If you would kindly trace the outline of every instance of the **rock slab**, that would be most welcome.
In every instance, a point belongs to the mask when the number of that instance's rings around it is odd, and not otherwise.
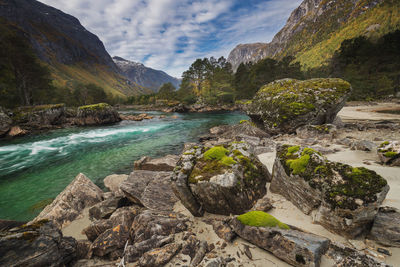
[[[44,209],[34,220],[35,221],[46,219],[53,221],[58,228],[63,228],[81,215],[82,210],[95,204],[102,201],[103,191],[83,174],[79,174],[56,198],[53,202]]]
[[[230,224],[233,229],[239,236],[253,244],[270,252],[277,257],[294,266],[320,266],[321,257],[327,250],[330,243],[329,239],[295,230],[284,230],[277,227],[257,227],[245,225],[235,218],[231,220]]]
[[[168,155],[166,156],[161,158],[153,159],[151,157],[147,157],[147,156],[143,157],[139,160],[134,162],[134,169],[137,170],[161,171],[173,171],[179,159],[179,156],[175,155]]]
[[[400,211],[397,209],[389,207],[381,207],[374,221],[374,223],[370,233],[370,238],[385,246],[400,247]]]

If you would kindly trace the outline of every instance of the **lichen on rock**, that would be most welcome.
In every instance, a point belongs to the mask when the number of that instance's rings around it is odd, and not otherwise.
[[[340,109],[344,106],[345,102],[351,91],[351,85],[347,82],[341,79],[335,79],[331,78],[327,79],[320,78],[303,81],[292,79],[286,79],[275,81],[264,86],[259,90],[251,103],[245,107],[247,114],[251,117],[254,122],[266,130],[270,134],[288,133],[295,132],[296,128],[308,124],[319,124],[332,123]]]

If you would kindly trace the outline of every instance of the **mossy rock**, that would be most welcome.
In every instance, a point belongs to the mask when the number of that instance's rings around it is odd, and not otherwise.
[[[387,165],[394,166],[400,166],[400,142],[396,141],[385,141],[380,144],[378,148],[378,155],[382,163]]]
[[[111,108],[111,106],[109,104],[105,103],[99,103],[97,104],[82,106],[79,107],[78,110],[83,111],[88,111],[86,110],[94,111],[103,110]]]
[[[262,211],[250,211],[250,212],[240,215],[237,218],[242,224],[255,227],[278,227],[281,229],[285,229],[289,230],[291,228],[271,215]]]
[[[377,196],[387,185],[387,181],[374,171],[361,167],[357,168],[345,164],[329,161],[318,152],[311,148],[287,145],[283,145],[278,148],[277,155],[285,171],[288,176],[297,175],[304,179],[312,188],[320,191],[324,196],[325,201],[330,204],[332,209],[338,207],[340,208],[354,210],[358,208],[360,204],[357,204],[357,199],[361,200],[363,204],[373,203],[377,200]]]
[[[337,114],[344,105],[347,98],[351,92],[351,85],[347,82],[341,79],[326,79],[320,78],[303,81],[292,79],[285,79],[276,81],[262,87],[258,92],[250,104],[245,108],[247,113],[255,123],[266,130],[268,134],[293,133],[299,127],[303,125],[310,124],[318,125],[321,124],[332,123]]]

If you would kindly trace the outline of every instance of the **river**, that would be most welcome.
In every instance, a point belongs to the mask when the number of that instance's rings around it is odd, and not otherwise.
[[[45,202],[57,196],[74,178],[78,173],[83,173],[103,189],[103,178],[111,174],[129,174],[132,170],[134,161],[145,155],[153,157],[159,157],[169,154],[179,154],[185,142],[196,142],[199,135],[207,133],[208,129],[214,126],[224,124],[234,124],[248,117],[238,112],[216,113],[164,114],[160,112],[146,112],[156,118],[140,122],[125,121],[109,126],[61,129],[35,136],[31,136],[0,142],[0,219],[17,220],[24,221],[33,219],[41,210],[38,203]],[[136,114],[136,111],[124,111],[128,114]],[[159,115],[166,115],[166,118],[160,119]]]

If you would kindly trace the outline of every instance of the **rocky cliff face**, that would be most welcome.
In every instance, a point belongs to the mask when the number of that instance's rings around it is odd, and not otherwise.
[[[333,38],[337,41],[334,47],[329,47],[328,55],[333,53],[344,39],[353,38],[366,32],[371,25],[375,25],[376,20],[370,19],[371,15],[378,5],[381,9],[385,5],[392,5],[391,1],[379,0],[355,0],[351,1],[337,0],[328,1],[322,0],[304,0],[299,7],[292,12],[285,26],[278,32],[270,43],[241,44],[232,50],[228,58],[235,71],[241,63],[254,62],[267,57],[279,58],[288,55],[295,56],[298,60],[302,53],[311,49],[325,40],[329,40]],[[359,17],[363,19],[369,18],[366,29],[352,29],[346,36],[342,36],[342,31]],[[383,25],[378,24],[373,30],[378,30],[388,24],[393,25],[393,22],[380,21]],[[308,61],[300,59],[300,63],[308,63],[302,61]],[[334,32],[338,36],[331,36]],[[365,17],[360,16],[366,13]]]
[[[78,19],[59,10],[34,0],[0,0],[0,17],[1,21],[14,31],[28,38],[36,54],[41,61],[48,64],[58,83],[69,86],[74,82],[86,83],[99,81],[98,85],[102,87],[107,91],[116,94],[131,95],[145,90],[135,84],[127,84],[126,78],[121,75],[119,69],[113,61],[111,57],[107,52],[103,44],[98,37],[84,28],[80,23]]]
[[[169,75],[163,71],[157,70],[147,67],[140,63],[134,62],[124,59],[120,57],[113,57],[113,59],[116,64],[120,69],[125,76],[131,81],[150,89],[155,92],[157,92],[161,85],[169,82],[173,84],[177,89],[180,84],[180,80]]]

